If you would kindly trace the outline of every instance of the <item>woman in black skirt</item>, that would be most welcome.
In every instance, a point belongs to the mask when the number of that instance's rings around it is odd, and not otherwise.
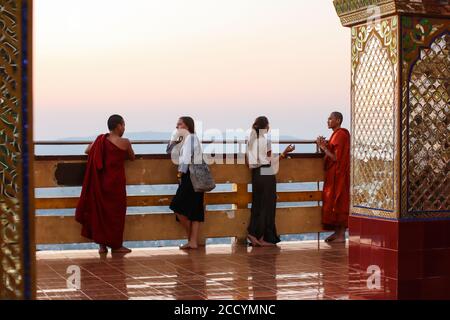
[[[247,153],[248,164],[252,171],[252,197],[251,220],[248,229],[248,238],[253,246],[275,246],[280,240],[276,230],[275,220],[276,210],[276,175],[278,160],[286,158],[287,154],[295,150],[294,146],[290,145],[286,149],[278,158],[272,157],[272,150],[270,141],[266,138],[269,128],[269,120],[265,117],[258,117],[254,122],[248,144]]]
[[[201,143],[195,133],[195,127],[194,120],[190,117],[182,117],[178,120],[177,127],[177,134],[172,140],[167,149],[167,152],[172,154],[172,159],[179,162],[178,173],[179,187],[171,203],[170,208],[176,215],[177,220],[182,224],[187,233],[188,243],[179,248],[184,250],[193,249],[198,249],[198,240],[200,224],[204,222],[204,192],[195,192],[190,178],[189,165],[191,162],[193,151],[196,159],[202,156],[202,152]]]

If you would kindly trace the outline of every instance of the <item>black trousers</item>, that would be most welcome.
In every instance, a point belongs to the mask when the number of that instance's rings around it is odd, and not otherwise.
[[[256,169],[252,169],[252,203],[250,224],[248,228],[248,233],[258,239],[262,237],[267,242],[275,244],[281,241],[277,234],[275,221],[276,211],[276,176],[273,174],[268,174],[271,168],[261,167]]]

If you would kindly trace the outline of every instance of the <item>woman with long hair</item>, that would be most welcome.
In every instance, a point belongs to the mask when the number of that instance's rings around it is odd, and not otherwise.
[[[295,150],[294,145],[289,145],[279,157],[273,157],[271,143],[267,137],[270,127],[267,117],[262,116],[257,118],[253,124],[247,147],[247,158],[249,166],[252,171],[252,197],[251,218],[248,230],[248,239],[253,246],[275,246],[280,240],[276,230],[275,220],[276,212],[276,168],[276,164],[278,160],[286,158],[287,154]]]
[[[193,159],[200,159],[203,155],[200,141],[195,132],[195,127],[194,120],[190,117],[180,117],[177,123],[177,133],[170,143],[167,149],[167,153],[172,153],[172,159],[177,158],[178,162],[178,176],[179,186],[175,195],[171,203],[170,208],[176,215],[177,221],[180,222],[186,231],[188,243],[180,247],[181,250],[198,249],[198,243],[200,224],[204,222],[204,192],[195,192],[190,176],[189,165]]]

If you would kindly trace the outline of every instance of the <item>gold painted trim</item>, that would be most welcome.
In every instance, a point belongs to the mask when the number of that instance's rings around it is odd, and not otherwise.
[[[424,0],[419,2],[408,0],[334,0],[333,2],[337,13],[341,20],[343,26],[349,27],[382,18],[392,15],[406,14],[417,15],[424,15],[438,17],[450,17],[450,2],[446,0]]]
[[[0,174],[2,185],[0,191],[0,299],[22,299],[35,297],[35,264],[34,227],[33,223],[34,211],[34,192],[32,174],[34,152],[32,146],[33,137],[32,114],[32,66],[31,62],[32,54],[32,0],[3,0],[0,5],[1,35],[0,49],[2,49],[0,106],[0,143],[2,147]],[[23,59],[24,48],[22,46],[24,37],[23,22],[24,5],[27,5],[27,58],[27,94],[28,104],[26,105],[28,126],[24,133],[23,120],[25,115],[22,111],[25,103],[22,82],[24,78]],[[28,198],[24,199],[24,150],[28,151],[28,163],[30,167],[28,171]],[[28,222],[28,235],[29,241],[24,240],[24,221]],[[29,144],[28,150],[23,144],[25,138]],[[29,207],[24,207],[26,201]]]
[[[29,237],[30,241],[29,246],[30,250],[29,253],[31,285],[31,299],[36,299],[37,282],[36,265],[36,244],[35,221],[35,203],[34,158],[35,153],[34,138],[34,110],[33,63],[33,51],[34,47],[33,32],[34,18],[33,20],[34,4],[33,0],[26,0],[28,5],[28,71],[27,69],[28,79],[28,127],[27,134],[29,146],[29,160],[28,164],[29,168],[29,215],[28,219],[29,223]]]
[[[383,218],[398,218],[399,214],[398,205],[398,189],[397,184],[398,174],[397,170],[399,157],[396,145],[398,141],[397,126],[399,99],[398,89],[399,85],[399,17],[396,16],[376,21],[373,23],[352,27],[352,51],[351,84],[352,134],[356,135],[356,124],[355,95],[356,79],[361,60],[366,51],[366,46],[373,37],[377,37],[382,49],[387,51],[388,57],[392,70],[393,81],[392,112],[393,121],[391,129],[392,135],[393,154],[391,171],[392,175],[392,187],[391,191],[392,205],[388,207],[376,208],[366,207],[362,208],[360,203],[355,202],[356,197],[354,185],[355,181],[355,137],[352,138],[351,181],[351,213],[371,216]]]

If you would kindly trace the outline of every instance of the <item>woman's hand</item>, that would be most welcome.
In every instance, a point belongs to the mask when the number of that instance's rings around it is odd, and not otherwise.
[[[295,152],[295,145],[289,145],[289,147],[288,145],[283,153],[284,155],[285,153],[285,155],[293,152],[294,150]]]
[[[295,145],[289,145],[281,155],[282,160],[283,159],[286,158],[287,154],[292,153],[295,149]]]
[[[183,142],[184,138],[187,134],[186,135],[186,130],[182,129],[177,129],[177,130],[173,132],[170,141],[170,143],[178,144],[182,142]]]
[[[181,182],[183,174],[182,172],[178,172],[177,177],[178,183],[181,184]]]

